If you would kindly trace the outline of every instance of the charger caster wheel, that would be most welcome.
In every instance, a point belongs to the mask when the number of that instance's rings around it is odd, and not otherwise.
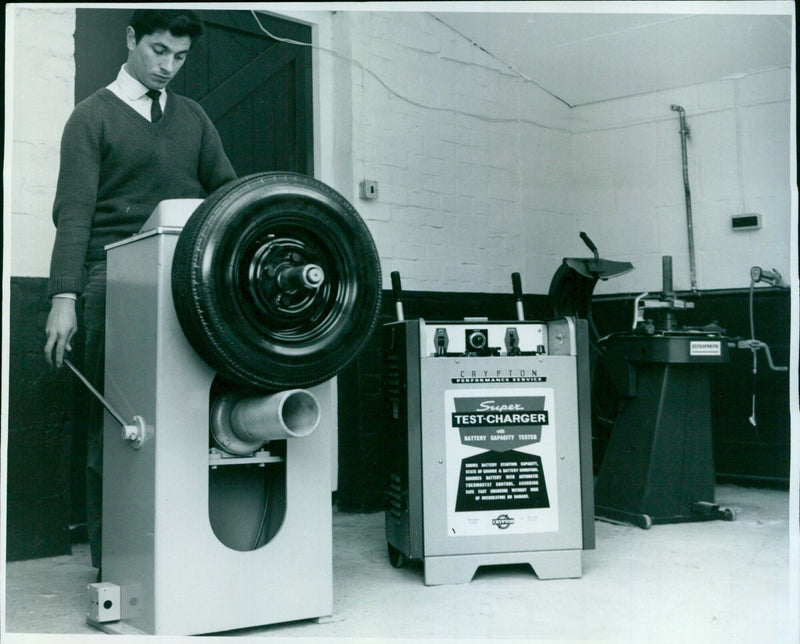
[[[356,356],[375,328],[380,311],[381,289],[380,261],[373,240],[363,220],[347,200],[325,184],[301,174],[270,172],[245,176],[222,187],[209,196],[190,217],[176,244],[171,276],[174,306],[180,325],[190,344],[208,365],[234,382],[266,390],[313,386],[332,378]]]
[[[400,568],[404,567],[407,562],[407,558],[405,554],[387,542],[387,547],[389,556],[390,564],[395,568]]]
[[[732,521],[736,520],[737,516],[736,511],[732,508],[723,508],[720,512],[721,516],[720,518],[724,521]]]

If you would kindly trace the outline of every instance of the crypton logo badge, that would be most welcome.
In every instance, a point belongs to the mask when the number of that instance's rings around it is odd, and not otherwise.
[[[514,523],[514,519],[506,514],[503,514],[492,520],[492,524],[496,526],[502,530],[506,529]]]

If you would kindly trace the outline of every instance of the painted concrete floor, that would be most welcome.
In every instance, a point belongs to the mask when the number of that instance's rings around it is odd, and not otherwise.
[[[596,521],[597,548],[583,553],[583,578],[570,580],[539,580],[523,565],[481,568],[469,584],[425,587],[421,565],[413,562],[401,569],[392,568],[387,557],[382,513],[364,514],[334,513],[334,620],[326,624],[307,621],[228,632],[224,638],[355,641],[361,638],[398,641],[511,639],[528,641],[695,642],[790,642],[797,603],[789,598],[789,492],[719,485],[716,501],[737,511],[737,520],[652,526],[650,530]],[[77,545],[72,555],[11,563],[6,566],[6,611],[4,640],[11,642],[85,641],[106,635],[85,624],[85,586],[95,580],[86,545]]]

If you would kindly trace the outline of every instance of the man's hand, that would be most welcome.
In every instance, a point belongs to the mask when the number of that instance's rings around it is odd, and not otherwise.
[[[76,302],[70,298],[52,298],[51,310],[47,319],[46,330],[47,340],[44,348],[46,360],[50,366],[62,367],[65,351],[72,351],[71,341],[78,328],[77,319],[75,310]]]

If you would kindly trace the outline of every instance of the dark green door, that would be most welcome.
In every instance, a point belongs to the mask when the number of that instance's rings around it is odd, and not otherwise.
[[[184,66],[169,86],[172,90],[199,102],[215,124],[222,138],[227,153],[240,177],[260,171],[284,170],[313,175],[311,48],[278,41],[265,34],[258,24],[277,37],[303,42],[311,41],[310,27],[262,14],[244,10],[198,11],[205,24],[206,32],[193,48]],[[126,59],[125,33],[131,10],[109,9],[77,9],[76,43],[76,103],[111,82]]]

